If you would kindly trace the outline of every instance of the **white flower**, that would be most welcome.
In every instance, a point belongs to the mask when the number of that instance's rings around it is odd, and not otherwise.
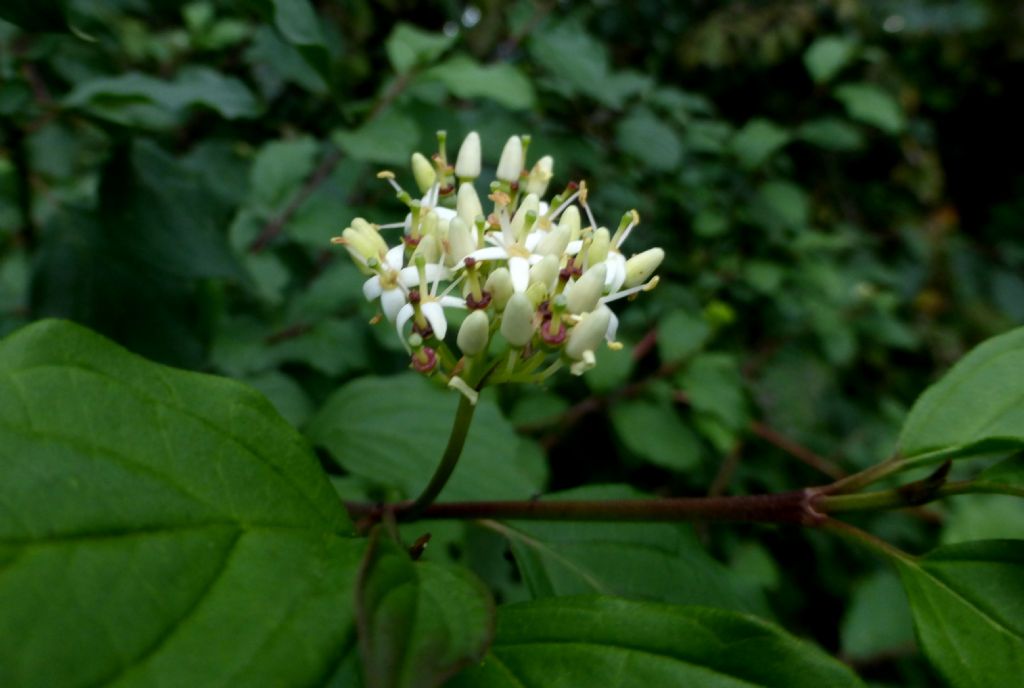
[[[387,251],[382,261],[375,265],[369,265],[376,273],[363,283],[363,294],[369,302],[379,298],[381,302],[381,308],[389,322],[395,322],[402,308],[407,305],[409,289],[420,282],[420,273],[416,266],[403,267],[405,246],[400,244]],[[432,281],[439,281],[447,276],[447,270],[440,264],[425,264],[424,269],[425,279]]]

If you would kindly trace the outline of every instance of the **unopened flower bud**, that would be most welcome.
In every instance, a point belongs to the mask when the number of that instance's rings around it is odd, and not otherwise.
[[[417,185],[421,193],[426,193],[434,184],[436,180],[436,173],[434,167],[428,159],[420,153],[416,151],[411,158],[411,164],[414,177]]]
[[[434,234],[425,234],[420,240],[413,253],[413,257],[422,256],[426,263],[437,263],[440,259],[441,251],[439,242],[437,238]]]
[[[464,320],[458,332],[457,339],[458,346],[464,355],[474,356],[487,348],[489,337],[489,320],[485,310],[473,310]]]
[[[523,168],[523,152],[521,140],[519,136],[511,136],[506,143],[503,149],[499,162],[496,174],[496,178],[502,181],[510,182],[517,181]]]
[[[603,262],[607,259],[610,247],[610,233],[607,228],[601,227],[594,232],[587,256],[588,264],[592,266]]]
[[[529,275],[530,283],[534,283],[542,285],[545,289],[546,293],[550,294],[555,283],[558,278],[560,264],[559,259],[552,255],[546,255],[541,260],[531,267]]]
[[[559,226],[566,226],[569,230],[571,241],[579,239],[581,228],[581,219],[579,211],[575,205],[570,205],[562,214],[559,222]]]
[[[526,188],[528,192],[539,196],[543,196],[547,189],[550,181],[553,175],[553,166],[554,162],[551,156],[545,155],[537,161],[529,172],[526,184]]]
[[[501,333],[508,342],[514,347],[523,347],[532,339],[534,331],[534,307],[526,295],[517,293],[512,295],[505,307],[500,328]]]
[[[549,291],[544,285],[538,282],[530,283],[524,293],[527,298],[530,302],[535,310],[546,300],[548,299]]]
[[[464,258],[477,248],[473,236],[472,231],[469,227],[460,217],[455,217],[450,221],[448,233],[449,257],[449,263],[452,265],[458,264]]]
[[[359,262],[364,262],[369,259],[376,257],[377,253],[373,242],[355,229],[351,227],[344,229],[342,234],[346,247],[352,256]]]
[[[611,318],[611,312],[605,305],[598,309],[585,314],[573,328],[570,334],[565,350],[566,355],[570,358],[577,361],[583,360],[586,351],[593,352],[604,340]]]
[[[626,272],[624,286],[628,288],[637,286],[645,282],[661,264],[665,255],[664,250],[660,248],[653,248],[633,256],[626,261],[625,272]]]
[[[356,230],[374,246],[376,255],[383,255],[387,252],[388,248],[387,244],[381,236],[376,227],[362,218],[355,218],[352,222],[352,228]]]
[[[567,293],[567,306],[570,312],[576,314],[592,312],[597,307],[600,297],[602,296],[608,267],[603,263],[599,263],[589,268],[571,287]]]
[[[460,185],[457,193],[456,208],[458,216],[468,225],[472,227],[477,217],[483,216],[483,209],[478,195],[472,183],[467,182]]]
[[[533,194],[529,194],[523,198],[511,221],[511,228],[514,236],[520,236],[532,230],[539,210],[539,198]],[[533,222],[528,221],[528,217],[533,217]]]
[[[476,131],[472,131],[465,138],[459,150],[455,166],[455,174],[458,179],[475,179],[480,175],[481,169],[481,145],[479,136]]]
[[[431,210],[423,216],[420,226],[420,233],[423,235],[432,235],[436,237],[439,219],[437,214],[434,210]]]
[[[540,241],[535,248],[535,253],[542,255],[547,255],[561,257],[568,246],[570,239],[570,233],[569,228],[559,225],[550,230]]]
[[[491,295],[492,301],[498,310],[504,309],[509,301],[514,292],[510,271],[504,267],[498,267],[488,277],[483,288]]]

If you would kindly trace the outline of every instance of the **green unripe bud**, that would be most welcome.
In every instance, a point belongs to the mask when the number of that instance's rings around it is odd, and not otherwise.
[[[342,231],[342,236],[350,253],[355,257],[361,257],[365,260],[376,257],[377,253],[373,242],[355,229],[350,227]]]
[[[530,268],[529,279],[531,284],[538,284],[544,287],[545,293],[550,294],[557,279],[559,274],[559,259],[552,255],[546,255],[538,262]]]
[[[565,349],[566,356],[576,361],[583,360],[586,351],[594,352],[604,339],[611,319],[611,310],[604,306],[582,316],[579,322],[575,325],[570,333]]]
[[[588,269],[572,286],[567,292],[567,306],[570,312],[576,314],[587,313],[596,309],[603,293],[607,272],[606,264],[599,263]]]
[[[505,308],[514,292],[514,288],[509,270],[505,267],[499,267],[490,274],[485,282],[484,289],[491,294],[492,302],[499,311]]]
[[[465,138],[459,150],[455,166],[455,174],[458,179],[475,179],[480,175],[481,169],[481,145],[479,136],[476,131],[472,131]]]
[[[564,253],[570,241],[570,232],[568,228],[560,225],[552,229],[540,240],[535,249],[535,253],[542,255],[547,255],[561,257]]]
[[[435,263],[439,262],[441,254],[440,244],[436,236],[432,234],[427,234],[422,236],[412,255],[414,259],[418,257],[422,256],[426,263]]]
[[[423,235],[429,235],[436,236],[438,227],[439,219],[437,214],[434,210],[430,210],[427,214],[423,216],[420,226],[420,233]]]
[[[603,263],[608,257],[610,246],[610,233],[607,228],[601,227],[594,232],[587,257],[589,265],[595,265],[599,263]]]
[[[532,339],[534,331],[534,306],[525,294],[512,294],[505,307],[500,328],[501,333],[511,346],[519,348],[524,346]]]
[[[501,181],[510,182],[518,180],[523,167],[523,153],[522,142],[519,136],[512,136],[507,141],[503,149],[499,162],[496,174],[496,178]]]
[[[534,308],[535,309],[548,298],[548,290],[544,285],[537,282],[534,282],[527,287],[525,294],[528,299]]]
[[[526,190],[530,193],[539,196],[543,196],[547,189],[552,175],[554,161],[551,156],[544,156],[538,160],[530,171],[526,183]]]
[[[460,185],[457,193],[456,208],[457,214],[467,225],[472,226],[478,217],[483,215],[483,209],[478,195],[473,185],[467,182]]]
[[[662,263],[665,255],[664,250],[660,248],[653,248],[633,256],[626,261],[624,286],[628,288],[637,286],[644,283]]]
[[[428,159],[420,153],[416,151],[411,158],[411,164],[413,173],[417,186],[421,193],[426,193],[433,186],[436,181],[436,172],[434,167]]]
[[[539,199],[536,195],[530,194],[524,197],[519,207],[515,213],[511,221],[511,228],[514,236],[519,237],[524,237],[529,231],[533,229],[539,209]]]
[[[464,319],[457,336],[457,345],[464,355],[474,356],[487,348],[489,340],[489,320],[484,310],[474,310]]]
[[[571,205],[563,212],[560,218],[559,226],[566,226],[569,230],[571,242],[580,238],[581,226],[581,218],[577,206]]]
[[[458,263],[469,254],[476,249],[476,244],[473,238],[472,231],[466,223],[459,217],[455,217],[450,221],[448,234],[449,256],[449,264],[453,265]]]

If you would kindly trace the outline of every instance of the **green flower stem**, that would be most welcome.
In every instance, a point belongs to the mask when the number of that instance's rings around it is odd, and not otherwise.
[[[446,448],[439,464],[425,489],[416,499],[398,506],[394,511],[399,520],[415,520],[433,503],[449,480],[460,458],[476,407],[466,396],[461,395]]]

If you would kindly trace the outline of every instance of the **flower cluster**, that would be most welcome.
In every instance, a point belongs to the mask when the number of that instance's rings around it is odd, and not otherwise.
[[[595,365],[595,349],[605,341],[614,349],[618,319],[607,304],[654,288],[659,278],[651,277],[664,258],[663,250],[656,247],[626,259],[621,247],[640,220],[635,209],[625,214],[614,232],[596,222],[589,205],[586,182],[572,182],[547,202],[542,200],[553,177],[554,160],[543,156],[530,168],[525,167],[530,136],[511,136],[505,145],[486,199],[491,210],[486,213],[475,183],[481,172],[480,136],[473,131],[464,139],[453,166],[446,156],[446,133],[438,131],[439,151],[429,159],[417,152],[411,157],[412,172],[421,197],[413,197],[388,170],[377,175],[391,184],[408,211],[403,221],[378,225],[358,217],[333,242],[344,246],[367,278],[362,290],[369,301],[379,300],[380,308],[409,351],[413,368],[426,375],[439,375],[472,399],[483,385],[519,381],[543,381],[565,363],[577,375]],[[446,339],[451,310],[466,311],[453,345]],[[401,232],[391,247],[381,234],[390,230]]]

